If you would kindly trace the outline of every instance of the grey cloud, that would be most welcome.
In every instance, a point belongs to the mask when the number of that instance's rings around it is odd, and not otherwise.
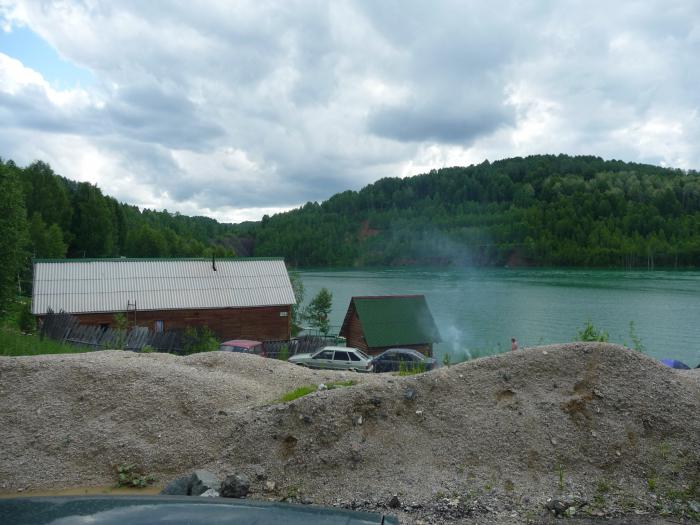
[[[106,153],[120,168],[152,186],[153,194],[165,193],[177,201],[194,202],[203,208],[290,206],[356,188],[384,176],[399,175],[401,165],[440,162],[442,152],[461,150],[477,161],[538,152],[584,152],[623,159],[683,162],[700,167],[700,11],[695,0],[638,3],[489,2],[408,0],[334,2],[291,0],[289,2],[130,2],[62,5],[26,2],[27,25],[45,37],[63,56],[92,70],[98,81],[92,90],[105,105],[56,107],[38,87],[0,95],[0,130],[34,130],[57,136],[78,134]],[[227,147],[244,153],[254,166],[249,173],[243,164],[229,167],[217,154]],[[639,137],[647,122],[680,130],[672,138]],[[179,151],[219,161],[184,167],[175,160]],[[428,144],[437,149],[437,162],[420,156]],[[384,86],[379,96],[366,86]]]
[[[396,140],[413,142],[428,141],[468,145],[477,137],[491,133],[499,127],[513,122],[513,117],[503,108],[496,107],[462,111],[448,107],[442,108],[429,108],[421,112],[421,108],[403,107],[383,109],[373,114],[370,119],[368,125],[370,131],[378,135]]]

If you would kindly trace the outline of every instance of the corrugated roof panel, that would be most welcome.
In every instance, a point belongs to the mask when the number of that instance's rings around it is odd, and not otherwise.
[[[286,305],[295,303],[293,291],[283,259],[224,259],[216,261],[217,272],[212,270],[212,261],[208,259],[152,260],[124,259],[93,260],[37,261],[34,266],[33,314],[43,314],[50,308],[75,313],[125,311],[129,301],[136,301],[137,310],[241,307]]]

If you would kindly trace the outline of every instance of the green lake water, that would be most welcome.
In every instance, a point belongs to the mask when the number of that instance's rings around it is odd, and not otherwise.
[[[700,363],[700,271],[629,271],[566,269],[462,269],[390,268],[392,269],[304,270],[299,272],[306,289],[306,303],[324,286],[333,293],[332,325],[341,326],[351,296],[368,295],[425,294],[444,342],[436,346],[437,357],[447,352],[456,357],[467,352],[496,353],[510,348],[510,337],[517,337],[521,347],[572,341],[588,319],[598,328],[609,333],[610,341],[633,346],[630,330],[630,321],[647,354],[653,357],[679,359],[693,368]]]

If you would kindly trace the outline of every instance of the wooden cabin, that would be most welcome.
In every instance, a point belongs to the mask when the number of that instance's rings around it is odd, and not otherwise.
[[[36,260],[34,266],[32,312],[40,322],[48,311],[64,311],[77,317],[81,324],[108,326],[113,325],[116,314],[124,314],[130,326],[144,326],[158,332],[189,327],[208,327],[223,341],[232,339],[273,340],[289,339],[291,331],[291,306],[296,301],[284,261],[280,258],[170,259],[120,259],[88,259]]]
[[[440,342],[440,336],[424,296],[420,295],[406,295],[402,296],[378,296],[352,297],[340,333],[347,341],[348,346],[358,348],[372,355],[376,355],[389,348],[409,348],[417,350],[432,357],[434,343]]]

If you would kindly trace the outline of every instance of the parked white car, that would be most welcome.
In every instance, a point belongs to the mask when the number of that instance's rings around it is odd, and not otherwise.
[[[289,358],[289,362],[297,365],[320,369],[351,370],[349,371],[367,372],[371,371],[372,365],[371,358],[360,350],[355,348],[334,346],[327,346],[313,353],[298,354]]]

